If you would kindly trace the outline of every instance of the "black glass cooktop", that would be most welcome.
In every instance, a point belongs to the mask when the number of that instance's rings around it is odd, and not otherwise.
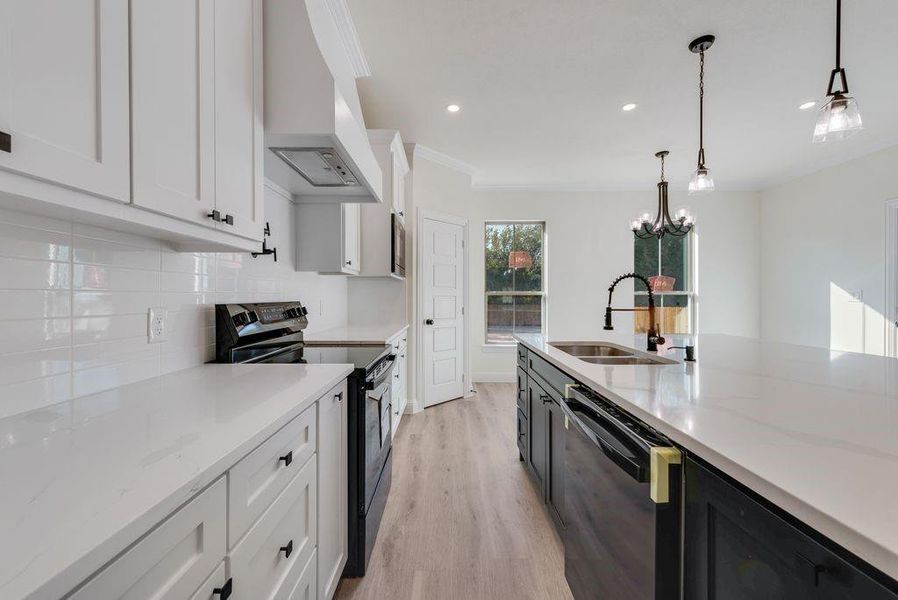
[[[388,345],[372,346],[332,346],[306,345],[303,350],[304,361],[310,364],[353,364],[357,368],[367,369],[374,365],[381,357],[387,354],[390,348]]]

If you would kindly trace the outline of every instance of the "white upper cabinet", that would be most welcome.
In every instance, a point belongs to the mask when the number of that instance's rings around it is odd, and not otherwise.
[[[219,226],[243,236],[261,240],[264,223],[264,171],[262,154],[264,141],[262,92],[263,86],[262,53],[262,0],[228,0],[215,2],[215,145],[216,167],[216,207],[224,218],[231,217],[233,224],[222,222]]]
[[[374,154],[383,173],[384,189],[384,202],[380,204],[361,204],[361,253],[365,258],[359,275],[366,277],[401,277],[393,273],[393,235],[394,231],[393,214],[404,226],[405,218],[406,192],[405,183],[410,170],[401,137],[397,130],[368,130],[368,136]]]
[[[361,268],[361,213],[360,206],[376,206],[351,203],[311,203],[296,205],[296,270],[301,271],[315,271],[325,273],[341,273],[349,275],[358,275]]]
[[[137,0],[132,3],[132,71],[133,203],[148,209],[260,241],[263,228],[262,105],[262,0]]]
[[[130,191],[128,37],[128,3],[121,0],[0,0],[0,130],[11,136],[11,152],[0,151],[0,168],[124,202],[128,201]]]
[[[214,20],[215,0],[138,0],[131,3],[133,202],[143,207],[180,218],[212,226],[213,222],[208,216],[215,209],[215,151]]]

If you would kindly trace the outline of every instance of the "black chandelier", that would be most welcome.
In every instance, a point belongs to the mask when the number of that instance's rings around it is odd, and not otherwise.
[[[685,208],[679,209],[676,214],[676,219],[672,218],[669,212],[668,195],[668,183],[664,177],[664,161],[669,151],[658,151],[654,156],[661,159],[661,178],[657,185],[658,189],[658,210],[653,221],[649,213],[644,213],[638,218],[631,222],[631,229],[636,237],[640,239],[648,239],[654,237],[660,239],[665,235],[670,235],[676,237],[682,237],[689,233],[694,227],[694,219]]]

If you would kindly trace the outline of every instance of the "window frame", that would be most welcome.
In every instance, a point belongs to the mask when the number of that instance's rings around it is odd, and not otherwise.
[[[698,305],[699,301],[698,284],[698,235],[695,228],[686,235],[687,241],[686,247],[687,251],[686,268],[689,286],[689,290],[675,291],[666,291],[652,292],[655,298],[686,296],[689,300],[689,329],[688,333],[670,334],[671,335],[678,335],[693,336],[699,333],[699,320]],[[648,291],[640,289],[634,289],[634,296],[648,297]],[[660,241],[658,241],[659,247],[659,268],[661,264],[660,249]],[[650,274],[647,278],[658,274]],[[635,239],[634,241],[634,254],[635,252]]]
[[[483,234],[483,244],[482,263],[484,268],[483,281],[484,288],[483,301],[483,348],[487,351],[513,348],[517,345],[515,341],[507,342],[490,341],[488,333],[489,321],[489,297],[494,296],[539,296],[541,300],[541,335],[545,336],[547,331],[547,301],[548,297],[547,288],[547,224],[545,220],[535,219],[495,219],[484,221]],[[492,225],[542,225],[542,257],[540,291],[487,291],[486,247],[486,237],[488,229]]]

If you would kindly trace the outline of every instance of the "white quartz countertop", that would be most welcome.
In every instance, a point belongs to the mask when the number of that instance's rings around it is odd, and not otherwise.
[[[308,344],[324,343],[369,345],[384,344],[408,328],[408,323],[391,323],[393,324],[363,325],[349,325],[332,328],[313,333],[305,332],[304,341]]]
[[[349,374],[352,365],[206,365],[87,396],[0,420],[0,599],[57,599],[85,579],[198,492]]]
[[[686,448],[893,578],[898,579],[898,360],[888,358],[721,335],[699,335],[696,344],[697,362],[661,366],[633,365],[606,366],[584,362],[552,347],[539,335],[521,335],[518,339],[541,356]],[[606,340],[633,346],[633,336],[610,337]],[[660,349],[659,354],[681,359],[682,351]]]

